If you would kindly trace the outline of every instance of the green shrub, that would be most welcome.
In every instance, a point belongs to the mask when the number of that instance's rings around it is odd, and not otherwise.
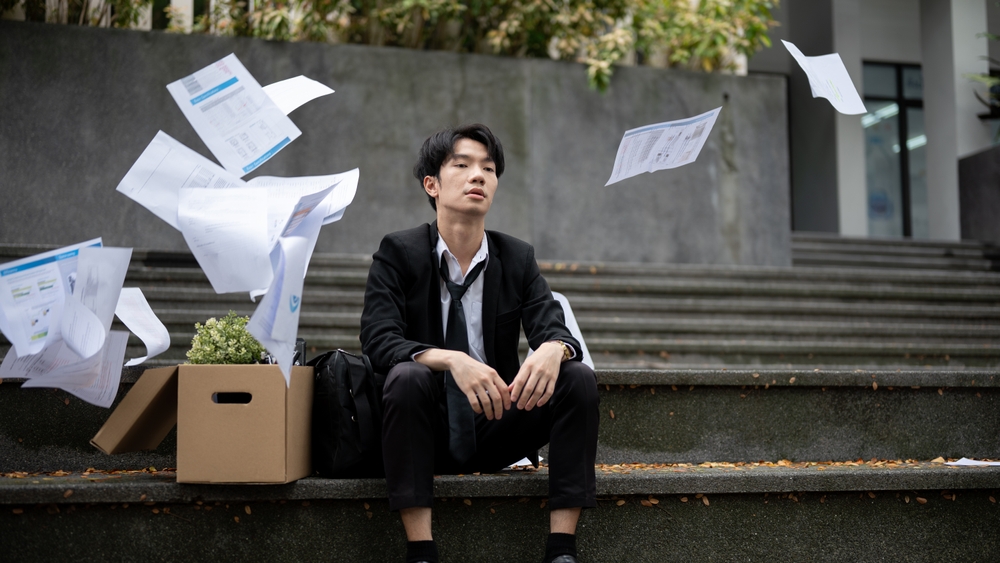
[[[192,341],[191,349],[187,353],[187,358],[190,364],[249,364],[258,362],[266,349],[244,328],[250,318],[231,311],[220,320],[209,318],[203,326],[200,322],[195,324],[196,333]]]

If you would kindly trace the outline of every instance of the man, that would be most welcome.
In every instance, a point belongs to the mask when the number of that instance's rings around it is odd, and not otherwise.
[[[400,512],[408,540],[407,563],[439,561],[431,530],[433,475],[497,471],[526,456],[537,460],[537,449],[549,442],[550,530],[544,562],[576,563],[575,530],[582,507],[596,506],[595,463],[598,421],[596,380],[592,370],[580,362],[579,345],[565,326],[562,310],[539,271],[530,244],[483,227],[505,166],[502,145],[486,126],[477,124],[437,132],[424,142],[413,172],[436,212],[436,222],[386,236],[374,256],[367,283],[361,333],[362,346],[377,372],[388,374],[384,389],[383,453],[391,508]],[[535,353],[519,366],[518,347],[520,325]]]

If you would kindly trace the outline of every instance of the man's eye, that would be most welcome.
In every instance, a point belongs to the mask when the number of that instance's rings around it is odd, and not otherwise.
[[[485,167],[484,170],[488,172],[494,172],[494,169],[491,167]]]

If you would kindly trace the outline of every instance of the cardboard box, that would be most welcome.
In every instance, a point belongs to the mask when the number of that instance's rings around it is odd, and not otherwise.
[[[272,365],[185,365],[146,370],[92,440],[91,444],[108,454],[156,448],[177,423],[177,481],[181,483],[287,483],[311,474],[310,442],[313,372],[312,367],[292,367],[291,386],[287,386],[279,368]]]

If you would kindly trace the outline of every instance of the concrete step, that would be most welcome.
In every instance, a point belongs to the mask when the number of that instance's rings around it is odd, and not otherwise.
[[[868,459],[930,459],[938,456],[1000,458],[1000,373],[996,370],[806,370],[757,368],[745,370],[712,369],[664,370],[597,370],[601,403],[598,462],[605,463],[642,462],[646,463],[722,461]],[[88,444],[110,413],[56,389],[20,389],[18,381],[0,382],[0,472],[138,468],[175,466],[173,432],[156,451],[107,457]],[[125,368],[118,400],[124,397],[142,368]]]
[[[1000,249],[988,244],[971,241],[952,242],[948,241],[921,241],[910,239],[867,239],[814,234],[792,233],[792,264],[797,267],[828,268],[841,268],[916,269],[923,270],[934,269],[955,271],[1000,271]]]
[[[601,467],[598,472],[598,507],[583,514],[577,534],[580,561],[637,562],[698,561],[844,561],[939,561],[944,558],[985,563],[1000,551],[1000,536],[995,529],[1000,468],[955,468],[936,463],[877,463],[846,465],[804,464],[798,466],[634,467]],[[384,480],[330,480],[311,478],[281,486],[197,486],[176,484],[171,473],[0,477],[0,550],[13,560],[64,560],[93,561],[197,558],[208,550],[226,560],[313,561],[331,559],[360,562],[401,560],[405,547],[401,522],[386,506]],[[435,480],[435,535],[444,561],[528,561],[541,559],[547,527],[547,475],[545,469],[476,476],[443,476]]]

